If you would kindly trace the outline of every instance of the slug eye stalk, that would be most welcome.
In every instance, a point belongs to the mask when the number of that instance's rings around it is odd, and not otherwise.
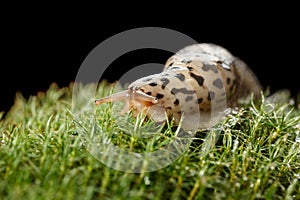
[[[158,99],[157,98],[144,93],[142,91],[138,90],[131,90],[127,89],[129,90],[122,91],[111,95],[100,99],[95,100],[95,104],[97,105],[105,103],[120,101],[124,101],[128,103],[132,101],[143,102],[148,102],[153,104],[157,104],[158,103]]]

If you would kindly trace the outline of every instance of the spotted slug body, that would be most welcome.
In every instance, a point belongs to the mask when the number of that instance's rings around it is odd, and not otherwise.
[[[129,85],[127,90],[96,100],[96,104],[117,101],[124,101],[125,105],[123,112],[131,110],[135,113],[144,112],[155,122],[162,122],[166,120],[166,115],[174,118],[176,124],[178,124],[183,116],[184,121],[181,126],[186,129],[198,129],[211,127],[227,107],[236,106],[239,98],[245,97],[252,93],[258,98],[260,95],[261,87],[259,82],[254,74],[243,61],[233,55],[225,49],[217,45],[213,44],[202,43],[185,47],[167,60],[163,72],[138,79]]]

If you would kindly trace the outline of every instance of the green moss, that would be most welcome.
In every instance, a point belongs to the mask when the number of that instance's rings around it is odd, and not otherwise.
[[[145,120],[143,115],[133,119],[130,115],[120,116],[113,116],[114,107],[110,103],[82,113],[79,117],[74,118],[74,113],[72,107],[72,94],[73,84],[66,88],[58,88],[54,83],[46,93],[40,93],[27,99],[23,98],[21,94],[17,94],[15,104],[9,113],[4,117],[0,113],[0,199],[300,199],[300,112],[297,106],[290,105],[290,99],[280,102],[270,103],[266,99],[259,105],[247,104],[237,111],[229,114],[225,118],[212,133],[217,130],[220,134],[216,144],[210,148],[203,155],[203,137],[197,137],[186,151],[170,165],[161,169],[150,172],[133,173],[118,171],[108,167],[93,156],[88,150],[87,139],[82,134],[96,127],[101,130],[112,143],[122,149],[138,153],[162,149],[176,137],[176,132],[172,128],[172,122],[162,129],[157,129],[158,133],[155,137],[138,138],[140,127],[146,134],[149,127],[155,128],[155,124]],[[97,90],[97,97],[106,95],[112,90],[108,84],[101,84]],[[89,97],[89,93],[93,90],[93,86],[80,86],[80,95]],[[208,133],[204,131],[196,135],[204,135]],[[116,162],[124,162],[121,157]],[[121,124],[122,120],[127,123]]]

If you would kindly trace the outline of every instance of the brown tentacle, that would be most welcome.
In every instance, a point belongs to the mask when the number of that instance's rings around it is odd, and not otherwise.
[[[105,103],[113,102],[118,101],[127,101],[130,95],[128,91],[129,90],[124,90],[126,91],[122,91],[111,95],[100,99],[95,100],[95,104],[97,105]]]

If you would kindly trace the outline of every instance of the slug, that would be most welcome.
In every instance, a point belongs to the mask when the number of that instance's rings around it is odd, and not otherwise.
[[[109,102],[122,101],[126,103],[122,112],[132,111],[135,115],[140,112],[144,112],[148,117],[156,122],[161,123],[166,121],[166,117],[172,117],[177,125],[182,121],[182,128],[189,130],[208,128],[215,124],[227,107],[236,107],[238,99],[246,97],[252,93],[255,98],[259,98],[262,87],[252,70],[241,60],[222,47],[214,44],[202,43],[188,46],[180,50],[174,55],[168,59],[162,72],[138,79],[129,85],[127,90],[119,92],[95,101],[96,105]]]

